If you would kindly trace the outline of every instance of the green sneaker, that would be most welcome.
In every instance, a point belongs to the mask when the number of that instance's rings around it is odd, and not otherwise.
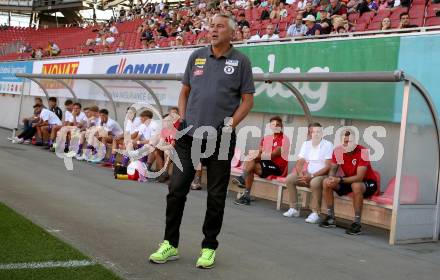
[[[201,255],[197,261],[196,267],[198,268],[209,269],[214,267],[215,263],[215,250],[207,248],[203,248],[201,251]]]
[[[155,253],[151,254],[149,258],[150,262],[160,264],[166,263],[167,261],[176,260],[179,258],[178,251],[178,249],[169,244],[169,243],[166,239],[163,243],[159,244],[159,248]]]

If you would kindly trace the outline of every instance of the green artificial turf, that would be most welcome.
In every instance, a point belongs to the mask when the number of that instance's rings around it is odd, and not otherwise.
[[[91,260],[75,249],[58,239],[15,212],[0,202],[0,264],[58,261],[81,260]],[[7,270],[0,270],[0,279],[61,279],[65,280],[72,279],[120,279],[110,271],[99,265],[93,265],[84,267],[68,268],[21,269]]]

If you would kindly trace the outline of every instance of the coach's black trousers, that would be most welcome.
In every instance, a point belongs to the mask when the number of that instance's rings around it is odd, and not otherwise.
[[[217,138],[215,151],[212,156],[202,159],[202,164],[207,168],[207,189],[208,193],[207,202],[207,206],[203,228],[203,233],[205,237],[202,243],[202,248],[216,249],[218,245],[217,237],[220,232],[222,226],[225,203],[231,168],[231,161],[235,148],[236,139],[235,132],[231,134],[227,158],[226,160],[218,160],[220,141],[220,137]],[[193,144],[193,138],[186,135],[177,140],[175,148],[183,167],[183,172],[174,163],[173,172],[169,185],[169,193],[167,196],[166,219],[166,226],[164,240],[168,240],[170,244],[177,248],[179,243],[179,231],[187,195],[190,189],[190,186],[195,174],[195,169],[191,157],[191,148]],[[202,140],[202,152],[206,147],[206,140]],[[201,141],[197,140],[194,144]]]

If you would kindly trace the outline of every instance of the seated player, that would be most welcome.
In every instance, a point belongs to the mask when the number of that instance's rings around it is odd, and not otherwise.
[[[31,128],[33,123],[37,123],[38,121],[39,114],[35,114],[35,111],[34,114],[31,116],[23,119],[24,128],[26,131],[26,128]],[[42,106],[42,108],[46,108],[45,107],[41,98],[39,97],[35,97],[34,100],[34,105],[39,104],[43,105]]]
[[[23,143],[28,144],[32,141],[30,140],[36,133],[36,128],[32,126],[34,123],[38,123],[39,119],[39,111],[35,109],[35,106],[33,110],[34,114],[30,117],[24,118],[23,121],[24,128],[22,132],[18,135],[17,136],[12,138],[8,138],[8,140],[12,141],[12,143],[17,144],[21,144]],[[35,104],[33,105],[40,104],[43,106],[42,100],[39,96],[35,98]],[[42,141],[38,141],[39,143]]]
[[[119,124],[113,119],[109,118],[107,109],[100,109],[99,112],[100,122],[101,120],[100,126],[100,130],[96,132],[94,136],[97,141],[101,142],[103,149],[103,154],[94,154],[96,155],[88,160],[95,163],[101,162],[105,156],[106,152],[107,144],[112,144],[114,138],[123,137],[123,131]],[[99,145],[96,141],[92,144],[96,149]]]
[[[82,107],[80,103],[74,103],[72,109],[72,111],[65,120],[66,127],[79,129],[80,132],[82,130],[81,129],[87,125],[88,119],[85,113],[81,111]],[[71,137],[70,130],[65,137],[66,137],[66,150]],[[75,156],[76,152],[74,151],[70,151],[66,156],[71,157]],[[54,142],[52,149],[55,149],[55,144]]]
[[[169,120],[169,124],[173,126],[175,132],[177,132],[178,127],[180,123],[179,122],[178,107],[171,107],[168,112],[168,114],[164,116],[164,122]],[[155,148],[153,155],[156,160],[156,168],[161,171],[165,166],[166,161],[168,156],[161,149]],[[175,142],[174,134],[171,130],[166,132],[166,128],[162,126],[162,135],[165,132],[165,143],[174,146]],[[162,183],[166,182],[169,178],[168,167],[161,176],[157,178],[157,182]]]
[[[137,148],[140,148],[150,143],[151,137],[159,132],[159,127],[157,123],[153,119],[153,114],[150,110],[145,110],[140,114],[141,124],[132,136],[136,144]],[[146,160],[147,170],[151,171],[151,167],[156,159],[154,152],[146,156],[147,158]],[[164,165],[159,157],[159,161],[158,165],[160,164]]]
[[[73,101],[69,99],[64,102],[66,111],[64,115],[64,120],[62,124],[51,127],[46,126],[41,128],[41,129],[44,134],[48,134],[50,135],[48,143],[46,148],[51,150],[54,141],[55,141],[58,131],[64,126],[68,126],[69,124],[68,120],[72,119]]]
[[[62,119],[62,115],[63,115],[62,111],[57,105],[57,98],[55,97],[50,97],[48,100],[48,109],[56,114],[60,120]]]
[[[287,159],[290,145],[290,142],[286,135],[284,135],[282,131],[283,127],[282,119],[278,116],[270,118],[270,127],[274,134],[266,136],[261,140],[260,149],[256,158],[245,162],[243,174],[234,180],[232,181],[246,188],[244,193],[240,198],[235,201],[235,204],[240,205],[250,205],[250,194],[254,178],[254,174],[256,174],[262,178],[265,178],[271,175],[277,176],[281,176],[284,172],[288,165]]]
[[[313,123],[308,126],[308,128],[310,139],[304,142],[301,147],[295,167],[296,173],[287,176],[286,181],[289,197],[289,203],[290,207],[288,211],[283,214],[286,217],[300,217],[300,208],[297,202],[297,186],[300,186],[310,188],[312,194],[311,203],[311,207],[312,212],[305,221],[308,223],[317,223],[319,220],[319,214],[321,206],[322,188],[322,181],[326,178],[330,168],[333,149],[333,144],[323,138],[323,129],[319,123]],[[307,165],[306,171],[304,169],[305,165]]]
[[[98,106],[93,106],[84,109],[84,113],[86,114],[87,120],[86,124],[81,128],[81,130],[79,142],[78,149],[76,157],[77,160],[87,160],[89,155],[83,152],[84,143],[89,143],[87,147],[91,152],[94,148],[90,143],[93,143],[93,139],[95,134],[95,132],[91,129],[100,125],[101,121],[99,115],[99,110]]]
[[[141,119],[138,117],[136,117],[136,110],[132,107],[127,108],[126,117],[124,124],[124,134],[120,136],[113,139],[111,156],[106,164],[113,165],[115,162],[117,150],[119,148],[125,149],[128,145],[129,150],[133,150],[132,139],[132,134],[134,134],[141,123]]]
[[[336,147],[333,153],[331,167],[328,178],[324,179],[323,184],[324,199],[327,206],[327,215],[324,220],[320,223],[320,227],[331,228],[336,226],[334,211],[334,191],[340,196],[353,192],[353,205],[355,216],[354,221],[346,233],[352,235],[356,235],[361,234],[361,219],[363,199],[371,196],[377,192],[377,178],[371,166],[368,156],[368,150],[362,146],[357,144],[355,139],[355,135],[352,130],[348,129],[342,133],[342,145]],[[342,169],[344,176],[336,176],[338,168]]]
[[[38,104],[34,105],[34,109],[36,109],[36,112],[40,112],[39,118],[39,122],[32,125],[36,128],[38,137],[41,141],[40,145],[44,145],[44,140],[49,138],[49,133],[48,135],[47,131],[50,131],[52,127],[57,126],[61,126],[61,121],[56,114],[51,111],[47,109],[43,108],[41,104]],[[45,130],[41,129],[43,128],[48,128]],[[46,131],[46,133],[43,132]]]

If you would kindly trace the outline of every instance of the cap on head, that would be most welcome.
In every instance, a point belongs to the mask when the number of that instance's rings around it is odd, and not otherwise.
[[[315,22],[316,21],[315,17],[313,15],[309,14],[306,18],[303,19],[303,21],[308,22],[306,21]]]

